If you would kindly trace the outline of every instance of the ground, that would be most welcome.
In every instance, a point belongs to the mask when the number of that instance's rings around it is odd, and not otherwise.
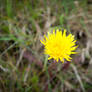
[[[74,0],[25,0],[0,0],[0,92],[91,92],[92,90],[92,1],[90,0],[82,0],[84,1],[78,0],[74,1]],[[48,61],[48,56],[44,54],[44,46],[41,44],[40,39],[49,32],[56,28],[61,29],[66,29],[68,33],[72,33],[77,41],[77,43],[78,47],[76,51],[79,52],[75,55],[71,55],[72,59],[71,63],[66,61],[63,65],[61,62],[56,63],[53,59]]]

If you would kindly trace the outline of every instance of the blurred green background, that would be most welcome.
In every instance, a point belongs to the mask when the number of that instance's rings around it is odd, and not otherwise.
[[[92,0],[0,0],[0,92],[92,92]],[[40,42],[40,39],[42,39],[43,35],[47,33],[48,31],[52,31],[52,29],[58,29],[56,28],[62,29],[66,28],[68,32],[74,34],[76,39],[79,46],[77,50],[78,54],[70,56],[73,58],[72,63],[66,63],[62,64],[61,62],[56,63],[52,60],[48,62],[48,56],[44,55],[44,48]]]

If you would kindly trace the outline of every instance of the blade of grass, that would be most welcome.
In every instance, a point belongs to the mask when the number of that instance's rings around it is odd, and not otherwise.
[[[17,42],[16,42],[11,45],[4,51],[3,52],[0,56],[1,57],[9,50],[14,47],[15,44],[16,46]]]
[[[75,64],[71,64],[71,66],[75,74],[77,79],[79,82],[83,92],[86,92],[82,81],[80,76],[79,75],[77,70],[75,66],[73,65]]]
[[[48,55],[45,55],[44,66],[44,68],[42,69],[46,70],[47,68],[48,59]]]
[[[6,7],[6,11],[9,18],[10,16],[10,19],[13,15],[12,10],[12,0],[6,0],[7,6]]]

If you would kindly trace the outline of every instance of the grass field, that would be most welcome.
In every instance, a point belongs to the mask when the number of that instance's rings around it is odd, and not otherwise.
[[[0,92],[92,92],[92,1],[90,0],[0,0]],[[48,56],[44,54],[44,47],[41,43],[40,41],[47,32],[51,32],[54,29],[65,29],[69,32],[67,33],[72,33],[77,41],[78,48],[76,50],[78,53],[74,55],[71,55],[72,59],[71,63],[63,63],[59,62],[57,63],[52,60],[48,60]]]

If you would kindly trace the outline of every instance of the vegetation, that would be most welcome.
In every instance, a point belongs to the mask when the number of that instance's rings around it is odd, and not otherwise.
[[[0,0],[0,92],[91,92],[92,90],[92,1],[90,0]],[[78,54],[70,56],[73,58],[71,63],[67,62],[64,63],[60,62],[57,63],[52,60],[48,60],[48,56],[44,54],[44,48],[40,41],[41,38],[42,40],[43,35],[46,35],[48,31],[52,31],[54,29],[67,29],[68,33],[72,33],[77,41],[77,43],[75,43],[79,46],[77,49]]]

